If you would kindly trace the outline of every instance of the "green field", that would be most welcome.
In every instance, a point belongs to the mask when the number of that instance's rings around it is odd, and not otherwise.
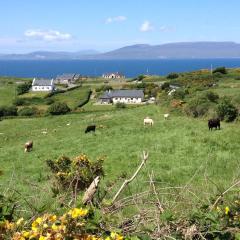
[[[132,193],[143,192],[148,185],[148,177],[150,172],[154,171],[155,179],[157,187],[174,187],[183,186],[189,183],[193,189],[194,194],[203,199],[210,194],[218,193],[230,184],[234,179],[239,177],[240,156],[240,129],[238,123],[231,124],[223,123],[221,131],[209,131],[205,120],[193,119],[172,114],[169,120],[163,120],[164,110],[157,106],[150,105],[135,108],[89,113],[72,114],[63,116],[27,119],[12,119],[0,121],[0,140],[1,144],[0,159],[1,168],[4,174],[1,178],[1,192],[8,187],[17,189],[22,195],[28,198],[34,197],[37,205],[49,204],[48,208],[54,208],[48,177],[50,173],[46,165],[46,159],[55,159],[61,155],[73,157],[83,153],[87,154],[92,160],[100,156],[107,156],[104,164],[105,174],[103,185],[113,181],[118,181],[112,192],[108,194],[107,198],[111,198],[122,182],[120,175],[130,176],[138,165],[140,161],[140,155],[144,149],[149,152],[149,160],[144,169],[130,187],[124,191],[122,196],[126,196]],[[93,123],[106,127],[97,130],[95,134],[85,134],[84,130],[87,125]],[[24,153],[23,144],[30,139],[34,141],[34,150],[29,153]],[[153,118],[156,124],[152,127],[143,127],[143,119],[146,115]],[[43,129],[47,131],[46,135],[42,133]],[[198,199],[190,197],[193,201]]]

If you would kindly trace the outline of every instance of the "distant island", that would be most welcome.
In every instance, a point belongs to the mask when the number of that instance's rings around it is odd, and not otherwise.
[[[240,44],[233,42],[181,42],[179,43],[170,43],[159,45],[138,44],[136,45],[126,46],[109,52],[101,53],[95,50],[88,50],[76,52],[67,52],[61,51],[57,52],[43,51],[39,51],[30,53],[22,54],[0,54],[0,59],[3,60],[72,60],[76,59],[85,60],[108,60],[115,59],[113,60],[136,59],[143,60],[150,59],[192,59],[215,58],[240,58]]]

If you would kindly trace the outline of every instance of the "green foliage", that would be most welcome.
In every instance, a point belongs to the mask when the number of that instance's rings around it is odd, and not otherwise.
[[[161,85],[161,89],[167,91],[170,89],[170,86],[169,82],[165,82]]]
[[[74,159],[71,159],[65,156],[60,157],[55,161],[51,160],[47,160],[47,164],[53,174],[54,178],[54,189],[63,190],[67,190],[70,186],[73,190],[76,189],[82,191],[86,189],[92,182],[97,176],[103,176],[104,172],[103,171],[103,158],[99,158],[94,162],[90,161],[86,155],[82,154]]]
[[[86,95],[85,99],[84,99],[78,103],[77,107],[79,107],[79,108],[83,106],[89,102],[92,92],[93,91],[89,90]]]
[[[21,106],[25,104],[25,102],[23,98],[17,98],[13,101],[13,105],[17,106]]]
[[[219,95],[218,94],[211,91],[207,91],[205,94],[206,98],[211,102],[217,102],[219,98]]]
[[[214,68],[213,73],[215,73],[227,74],[227,71],[225,67],[219,67],[215,69]]]
[[[99,92],[111,90],[113,89],[112,86],[108,85],[102,85],[94,90],[97,92]]]
[[[126,108],[126,104],[121,102],[117,102],[116,105],[115,105],[117,109],[121,109]]]
[[[55,102],[54,99],[50,98],[47,98],[45,102],[47,105],[50,105],[54,103]]]
[[[190,100],[186,106],[185,106],[184,110],[187,115],[191,116],[197,118],[195,117],[200,117],[205,115],[208,111],[210,107],[210,105],[208,101],[203,97],[199,96]]]
[[[0,106],[0,117],[11,116],[17,116],[17,110],[16,106]]]
[[[217,113],[221,120],[225,120],[227,122],[231,122],[235,120],[238,115],[238,110],[231,102],[228,98],[223,98],[219,104],[217,106]]]
[[[32,116],[36,115],[37,111],[38,110],[34,107],[25,107],[23,108],[18,111],[18,115],[21,116]]]
[[[186,94],[187,94],[187,91],[183,89],[177,89],[172,95],[173,98],[175,99],[179,99],[183,100],[184,99]]]
[[[17,85],[16,91],[18,96],[19,95],[26,93],[31,89],[32,83],[33,82],[28,81],[30,82],[26,82],[22,84]]]
[[[175,79],[179,77],[180,76],[176,73],[172,73],[168,74],[166,78],[169,79]]]
[[[66,103],[56,102],[57,103],[52,103],[54,104],[50,105],[47,111],[49,114],[54,115],[58,115],[65,114],[71,111],[71,110]]]

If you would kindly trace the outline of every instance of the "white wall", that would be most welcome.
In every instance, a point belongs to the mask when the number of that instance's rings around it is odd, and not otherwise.
[[[113,98],[113,102],[114,104],[118,102],[129,104],[134,103],[141,103],[142,102],[141,98]]]
[[[51,86],[33,86],[32,89],[32,91],[52,91],[53,89],[53,87]]]

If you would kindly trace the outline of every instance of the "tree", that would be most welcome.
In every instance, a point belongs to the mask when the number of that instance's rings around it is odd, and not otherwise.
[[[66,103],[56,102],[58,103],[52,103],[54,104],[50,105],[47,111],[49,114],[54,115],[58,115],[65,114],[71,111],[71,110]]]
[[[213,73],[215,73],[227,74],[227,71],[225,67],[219,67],[215,69],[214,68]]]
[[[26,83],[20,84],[18,85],[16,89],[17,95],[20,95],[25,93],[29,91],[32,85],[32,82],[24,82]]]
[[[168,74],[166,78],[171,79],[175,79],[179,77],[180,76],[176,73],[172,73]]]
[[[217,109],[217,113],[220,119],[225,121],[230,122],[234,121],[238,115],[238,109],[232,104],[228,98],[225,98],[218,104]]]

